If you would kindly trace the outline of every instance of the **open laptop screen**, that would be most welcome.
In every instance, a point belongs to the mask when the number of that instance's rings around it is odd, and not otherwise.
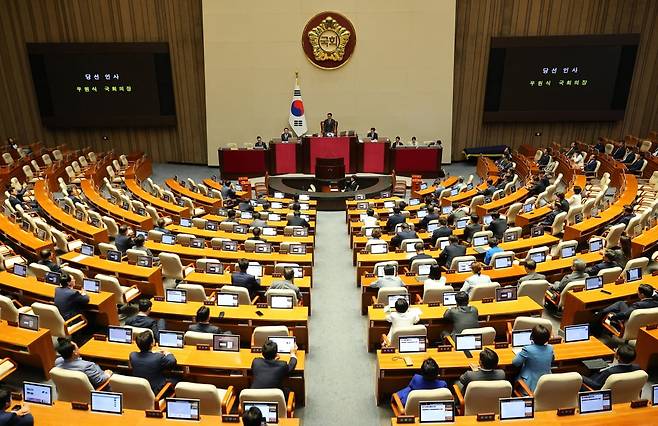
[[[456,301],[455,297],[457,293],[458,292],[444,292],[443,295],[443,305],[446,306],[454,306],[456,305]]]
[[[398,341],[399,343],[398,347],[400,353],[426,352],[426,336],[400,336]]]
[[[94,254],[94,246],[87,244],[82,244],[80,249],[80,253],[86,256],[93,256]]]
[[[481,236],[474,238],[473,239],[472,245],[475,247],[479,246],[483,246],[488,244],[488,236],[484,235],[486,236]]]
[[[576,247],[574,246],[570,246],[562,248],[561,253],[561,257],[563,258],[567,258],[572,257],[576,255]]]
[[[213,337],[213,350],[216,351],[239,352],[240,348],[240,335],[215,334]]]
[[[39,316],[20,312],[18,316],[18,322],[19,328],[30,329],[28,330],[39,331]]]
[[[638,267],[636,268],[632,268],[626,271],[626,281],[629,282],[637,281],[642,279],[642,268]]]
[[[564,330],[565,338],[565,343],[584,341],[588,341],[590,336],[589,331],[589,324],[579,324],[577,325],[565,326]]]
[[[532,344],[531,334],[533,330],[529,329],[523,330],[516,330],[512,331],[512,347],[521,347],[526,346]]]
[[[603,239],[598,238],[600,239],[593,239],[589,241],[589,251],[591,252],[595,252],[601,250],[603,247]]]
[[[383,243],[385,244],[373,244],[369,245],[370,253],[373,254],[384,254],[388,252],[388,248],[387,244]]]
[[[513,256],[502,256],[504,257],[500,257],[496,258],[494,265],[494,269],[499,269],[504,268],[511,267],[513,262],[512,257]]]
[[[423,401],[419,402],[419,423],[433,423],[452,422],[455,420],[454,403],[451,399],[446,401]]]
[[[455,337],[455,350],[459,351],[472,350],[482,350],[482,334],[457,334]]]
[[[108,328],[108,341],[118,343],[128,344],[132,343],[132,328],[128,327],[110,326]]]
[[[599,289],[603,287],[603,280],[601,276],[596,276],[592,277],[589,277],[585,279],[585,289],[588,290],[594,290]]]
[[[496,301],[499,302],[510,301],[517,300],[517,294],[518,288],[515,286],[507,286],[505,287],[496,288]]]
[[[235,307],[239,306],[239,295],[234,293],[217,293],[216,298],[218,306],[231,307]]]
[[[521,398],[500,398],[500,420],[504,420],[528,418],[534,418],[534,397],[523,397]]]
[[[166,302],[181,303],[187,303],[187,290],[171,289],[166,289],[165,298]]]
[[[290,354],[291,351],[295,344],[295,336],[268,336],[268,340],[269,340],[277,344],[277,353],[282,354]]]
[[[83,281],[83,289],[88,292],[97,293],[101,292],[100,291],[100,279],[84,278]]]
[[[597,412],[611,411],[612,407],[611,390],[599,390],[601,391],[585,392],[579,392],[579,410],[581,414]]]
[[[37,383],[31,382],[23,382],[23,400],[26,402],[45,405],[53,405],[53,389],[51,385]]]
[[[456,222],[456,228],[459,229],[464,229],[467,225],[470,219],[468,218],[461,218],[463,219],[458,219]]]
[[[394,295],[389,295],[388,298],[388,305],[390,308],[394,308],[396,303],[398,299],[405,299],[409,304],[409,295],[407,294],[398,294]]]
[[[270,307],[277,309],[292,309],[294,304],[293,296],[281,295],[272,295],[270,299]]]
[[[465,260],[467,261],[462,261],[458,262],[457,267],[457,271],[460,273],[466,272],[470,271],[471,267],[471,264],[474,262],[471,260]]]
[[[176,348],[183,348],[184,336],[184,332],[178,332],[165,330],[159,331],[159,346],[163,347]]]
[[[92,412],[97,412],[118,414],[122,414],[122,393],[92,391],[90,401],[91,402],[90,406]]]
[[[537,252],[530,254],[529,258],[537,263],[541,263],[545,261],[546,261],[546,252],[544,251],[540,251],[542,252]]]
[[[166,398],[166,417],[169,419],[194,420],[199,420],[200,415],[199,410],[200,400],[196,399]]]
[[[53,272],[51,271],[46,273],[45,278],[45,282],[49,284],[58,285],[60,282],[61,274],[57,272]]]

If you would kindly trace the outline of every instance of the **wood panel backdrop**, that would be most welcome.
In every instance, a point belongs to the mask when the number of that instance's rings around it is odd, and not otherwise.
[[[43,141],[49,145],[66,144],[72,147],[90,146],[99,151],[115,148],[117,152],[145,151],[156,161],[169,161],[206,164],[205,87],[203,73],[203,32],[200,0],[1,0],[0,5],[0,107],[0,137],[14,136],[21,142]],[[178,126],[169,128],[130,128],[59,130],[45,129],[41,123],[26,50],[28,42],[169,42]],[[111,145],[101,141],[104,135],[111,137]]]

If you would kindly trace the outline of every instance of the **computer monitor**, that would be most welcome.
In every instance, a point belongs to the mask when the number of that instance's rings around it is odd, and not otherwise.
[[[161,242],[164,244],[170,245],[174,245],[175,243],[175,235],[171,234],[163,234],[161,238]]]
[[[144,240],[147,240],[148,238],[148,233],[146,231],[140,230],[136,230],[135,233],[136,237],[138,237],[140,236],[144,238]]]
[[[603,286],[603,278],[600,276],[592,276],[594,277],[589,277],[585,279],[585,290],[592,290],[601,289]]]
[[[272,209],[279,209],[283,208],[283,203],[279,202],[271,202],[270,205]]]
[[[406,244],[405,249],[407,253],[415,253],[416,251],[415,247],[415,243],[413,244]]]
[[[276,199],[284,199],[285,197],[284,193],[280,192],[274,192],[273,197]]]
[[[88,292],[93,293],[99,293],[100,289],[101,283],[99,279],[88,278],[84,278],[83,281],[83,289]]]
[[[107,260],[109,260],[115,262],[121,262],[121,252],[117,250],[108,250],[107,253]]]
[[[45,274],[45,278],[44,281],[49,284],[58,285],[59,285],[61,277],[61,274],[57,272],[50,271]]]
[[[302,244],[292,244],[294,245],[289,245],[288,253],[291,254],[303,255],[306,254],[306,245]]]
[[[578,324],[576,325],[565,326],[564,329],[565,343],[577,342],[584,341],[588,341],[590,336],[589,324]]]
[[[272,253],[272,246],[268,243],[260,243],[255,245],[255,252],[258,253]]]
[[[511,267],[513,263],[513,258],[512,254],[507,256],[497,257],[495,260],[494,265],[494,269],[498,269]]]
[[[132,328],[128,327],[112,326],[108,326],[108,340],[113,343],[132,344]]]
[[[380,193],[380,198],[387,198],[391,197],[391,193],[386,191]]]
[[[496,301],[499,302],[510,301],[517,300],[517,296],[518,286],[506,286],[502,287],[496,288],[495,293]]]
[[[471,265],[473,262],[473,260],[466,260],[462,261],[457,262],[457,271],[460,273],[467,272],[471,270]]]
[[[90,406],[91,411],[95,412],[117,414],[122,414],[122,401],[123,395],[120,393],[96,391],[91,391]]]
[[[310,196],[307,194],[299,194],[299,201],[310,201]]]
[[[383,207],[386,208],[391,209],[395,207],[396,203],[395,201],[386,201],[383,203]]]
[[[450,243],[450,242],[448,239],[444,239],[439,242],[439,249],[442,250],[446,248]]]
[[[178,303],[187,303],[187,290],[181,289],[165,289],[165,299],[167,302]]]
[[[270,307],[276,309],[292,309],[294,306],[294,300],[293,296],[283,295],[272,295],[270,298]]]
[[[455,410],[454,401],[450,400],[446,400],[442,401],[423,401],[419,402],[419,424],[428,423],[445,423],[454,422],[455,418]]]
[[[30,232],[31,228],[31,224],[30,223],[27,219],[23,219],[22,224],[22,229],[26,232]]]
[[[280,214],[276,213],[269,213],[268,218],[266,218],[270,221],[280,221],[281,219],[281,218]]]
[[[276,228],[272,227],[263,227],[261,230],[262,235],[267,236],[275,236],[277,235],[277,231]]]
[[[166,398],[166,415],[167,419],[173,419],[199,421],[200,417],[200,412],[199,408],[200,404],[200,399],[194,399],[172,398]]]
[[[82,244],[80,248],[80,252],[82,255],[89,256],[93,256],[94,254],[94,246],[92,245],[86,244]]]
[[[192,225],[192,223],[190,219],[188,218],[181,218],[179,224],[183,227],[191,227]]]
[[[432,233],[437,229],[439,228],[439,224],[437,223],[431,223],[427,225],[427,231],[428,233]]]
[[[263,267],[262,265],[250,263],[247,269],[246,273],[252,275],[257,278],[259,278],[263,276]]]
[[[208,230],[212,231],[216,231],[218,230],[218,226],[217,222],[211,221],[207,221],[205,225],[205,229]]]
[[[304,275],[303,271],[303,267],[299,266],[292,266],[289,268],[293,269],[294,274],[294,278],[302,278]]]
[[[457,196],[455,195],[459,194],[460,190],[459,188],[452,188],[450,194],[452,196]]]
[[[652,394],[652,405],[654,406],[658,406],[658,384],[654,384],[653,386],[652,384],[651,396]]]
[[[235,307],[239,306],[239,295],[234,293],[217,293],[216,297],[217,305],[225,307]]]
[[[612,410],[612,405],[611,390],[598,390],[600,391],[580,392],[578,396],[579,402],[579,412],[583,414],[610,411]]]
[[[483,224],[486,226],[490,224],[493,220],[492,216],[490,215],[487,215],[483,216]]]
[[[422,184],[421,182],[420,189],[420,190],[424,190],[427,189],[428,185],[427,183],[423,182]]]
[[[208,262],[207,264],[206,262],[206,267],[205,271],[206,273],[215,274],[222,274],[223,272],[223,264],[218,262]]]
[[[377,244],[373,244],[369,245],[369,250],[371,254],[384,254],[388,252],[388,245],[385,243],[379,243]]]
[[[365,227],[364,229],[364,233],[366,237],[371,237],[372,235],[373,230],[377,228],[376,226],[374,227]]]
[[[546,261],[546,252],[544,251],[539,251],[541,252],[537,252],[530,254],[529,258],[537,263],[541,263],[545,261]]]
[[[520,235],[516,232],[506,232],[503,238],[505,242],[510,242],[518,240],[519,236]]]
[[[626,271],[626,281],[629,282],[637,281],[642,279],[642,269],[641,267],[637,267],[635,268],[631,268]]]
[[[240,348],[240,335],[222,334],[213,334],[213,351],[234,352],[239,352]]]
[[[482,334],[456,334],[455,337],[455,350],[459,351],[482,350]]]
[[[407,301],[408,304],[409,302],[409,295],[407,294],[398,294],[394,295],[389,295],[388,298],[388,305],[390,308],[394,308],[396,303],[398,299],[403,299]]]
[[[183,348],[184,342],[184,333],[175,331],[161,330],[158,337],[158,344],[160,347],[179,348]]]
[[[18,276],[22,277],[26,277],[27,271],[27,267],[25,264],[19,263],[15,263],[13,267],[13,273]]]
[[[528,213],[532,211],[533,209],[533,204],[531,203],[527,203],[523,205],[523,211],[524,213]]]
[[[241,211],[241,216],[239,216],[243,219],[252,219],[253,217],[252,213],[247,211],[243,211],[242,213]]]
[[[561,249],[561,257],[563,258],[567,258],[572,257],[576,255],[576,247],[574,246],[568,246]]]
[[[153,259],[151,256],[143,255],[139,255],[137,261],[137,265],[143,267],[152,267],[153,265]]]
[[[466,185],[466,189],[469,191],[473,189],[474,185],[473,183],[469,183]]]
[[[400,336],[398,339],[398,349],[400,353],[426,352],[427,340],[426,336]]]
[[[595,252],[599,251],[603,248],[604,244],[604,240],[600,238],[595,238],[597,239],[591,239],[589,242],[589,252]]]
[[[305,210],[309,210],[310,208],[309,204],[307,203],[300,203],[299,206],[300,210],[304,211]],[[385,206],[386,208],[386,205]]]
[[[544,235],[544,230],[542,226],[538,225],[539,226],[533,226],[531,229],[531,236],[534,237],[539,237]]]
[[[449,214],[453,211],[453,207],[450,205],[446,206],[443,206],[441,209],[442,214]]]
[[[221,246],[221,250],[224,251],[229,251],[233,252],[237,251],[238,246],[236,241],[222,241]]]
[[[474,247],[483,246],[487,245],[489,243],[488,238],[488,236],[484,235],[485,236],[480,236],[473,238],[472,243],[472,244]]]
[[[18,324],[19,328],[28,329],[28,330],[37,331],[39,330],[39,319],[38,315],[29,314],[25,313],[19,312],[18,319]]]
[[[203,238],[192,238],[190,241],[190,247],[195,248],[205,248],[205,239]]]
[[[303,237],[308,235],[308,231],[306,228],[302,227],[294,227],[293,230],[293,236],[296,237]]]
[[[277,353],[284,354],[290,354],[291,350],[295,345],[295,340],[296,340],[295,336],[268,336],[268,340],[269,340],[277,344]]]
[[[385,267],[388,266],[393,266],[393,268],[394,272],[392,276],[396,276],[397,274],[397,265],[381,265],[376,268],[376,274],[379,278],[380,277],[386,276],[385,271]]]
[[[456,221],[456,229],[465,229],[470,219],[467,217],[463,218],[461,218]]]
[[[263,417],[263,419],[267,425],[276,424],[278,423],[278,404],[275,402],[263,402],[259,401],[257,402],[243,401],[243,412],[247,412],[250,408],[255,407],[259,409]]]
[[[53,390],[52,385],[30,382],[23,382],[23,401],[30,403],[46,405],[53,405]]]
[[[44,229],[38,228],[36,230],[36,237],[41,240],[45,240],[47,237],[46,231]]]
[[[523,329],[521,330],[516,330],[512,331],[512,346],[516,348],[526,346],[532,344],[531,333],[532,335],[532,329]]]
[[[424,218],[428,214],[427,210],[418,210],[416,214],[418,218]]]
[[[354,198],[357,201],[366,199],[365,198],[365,194],[356,194]]]
[[[534,417],[534,397],[520,397],[518,398],[499,398],[500,410],[500,420],[525,419]]]
[[[430,271],[432,265],[430,264],[420,264],[422,265],[418,265],[418,275],[422,276],[426,276],[429,275]]]
[[[421,200],[417,198],[410,198],[409,201],[408,205],[411,206],[415,206],[420,204],[421,202]]]
[[[456,306],[457,303],[455,297],[457,293],[458,292],[452,292],[448,291],[450,292],[445,292],[442,294],[443,298],[443,302],[442,300],[444,306]]]

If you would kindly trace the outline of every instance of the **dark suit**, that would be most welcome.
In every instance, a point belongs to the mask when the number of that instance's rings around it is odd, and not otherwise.
[[[56,272],[60,272],[60,266],[48,259],[44,260],[44,259],[38,261],[38,264],[48,267],[51,271]]]
[[[249,292],[251,298],[255,297],[256,293],[260,289],[260,285],[254,276],[243,272],[233,272],[231,278],[231,285],[236,286],[242,287],[246,288]]]
[[[59,287],[55,289],[54,303],[64,320],[67,320],[82,312],[85,307],[89,302],[89,295],[83,295],[75,289]]]
[[[632,372],[640,369],[639,365],[633,364],[618,364],[601,370],[597,373],[589,377],[583,376],[583,384],[587,385],[593,389],[597,390],[601,389],[601,388],[609,376],[613,374]]]
[[[282,133],[281,136],[281,140],[285,142],[288,141],[289,141],[289,139],[293,137],[291,133]]]
[[[635,217],[635,214],[627,214],[629,215],[624,215],[622,216],[611,224],[611,226],[621,224],[628,225],[631,219]]]
[[[626,164],[632,164],[636,154],[632,151],[629,151],[627,155],[625,157],[622,162]]]
[[[500,369],[488,370],[484,370],[480,369],[476,371],[467,371],[460,376],[459,381],[462,386],[462,390],[465,391],[469,383],[475,381],[484,381],[505,380],[506,376],[504,370]]]
[[[220,334],[224,332],[220,329],[220,328],[210,324],[202,323],[195,323],[190,325],[189,324],[188,331],[192,331],[196,332],[214,334]]]
[[[430,213],[432,214],[428,214],[423,218],[421,220],[417,226],[420,229],[426,229],[429,222],[433,220],[439,219],[439,215],[435,213]]]
[[[450,244],[445,247],[439,256],[437,260],[438,264],[445,267],[449,268],[453,258],[460,256],[464,256],[466,252],[466,247],[462,245],[458,244]]]
[[[528,194],[530,196],[536,196],[545,191],[546,187],[546,186],[543,181],[538,181],[529,189]]]
[[[31,413],[24,416],[18,416],[15,412],[7,411],[9,412],[0,411],[0,425],[5,426],[34,426],[34,419]]]
[[[263,141],[257,141],[254,146],[257,148],[267,149],[267,143]]]
[[[394,230],[396,225],[400,224],[405,222],[405,217],[401,214],[393,214],[388,217],[388,219],[386,225],[386,230],[390,232]]]
[[[542,167],[547,165],[550,159],[550,158],[549,154],[545,153],[543,153],[538,162],[537,162],[539,166],[543,166]]]
[[[445,237],[449,237],[452,233],[452,229],[446,226],[441,226],[433,231],[431,238],[431,242],[432,246],[434,246],[439,238]]]
[[[499,239],[499,240],[502,239],[504,233],[507,228],[507,223],[506,219],[500,218],[492,221],[487,228],[487,230],[492,231],[495,237]]]
[[[125,322],[126,325],[135,327],[151,329],[153,333],[156,340],[158,339],[160,327],[158,321],[147,316],[141,315],[136,315],[136,316],[128,318]]]
[[[16,205],[20,205],[24,208],[22,200],[17,197],[13,195],[10,195],[9,197],[9,201],[11,205],[15,210],[16,206]]]
[[[614,313],[613,319],[619,321],[626,321],[634,310],[639,309],[646,309],[658,307],[658,297],[653,297],[651,298],[645,298],[628,305],[623,301],[618,301],[607,307],[601,310],[601,314],[606,315],[609,313]]]
[[[594,158],[591,160],[585,165],[584,170],[584,171],[588,172],[592,172],[595,170],[596,166],[596,159]]]
[[[251,369],[252,371],[253,379],[251,387],[253,389],[262,389],[275,388],[282,389],[283,380],[288,377],[289,373],[295,369],[298,360],[294,357],[291,357],[288,363],[277,360],[267,360],[263,358],[257,358],[252,361]]]
[[[640,171],[644,163],[644,158],[640,157],[637,161],[633,162],[628,168],[629,171]]]
[[[453,323],[452,335],[458,334],[467,329],[479,327],[477,307],[469,306],[458,306],[456,307],[452,307],[444,312],[443,318]]]
[[[478,223],[472,224],[474,223],[468,223],[464,229],[464,233],[463,234],[464,240],[469,242],[471,241],[474,234],[474,233],[478,232],[482,230],[482,226]]]
[[[332,119],[325,119],[322,123],[322,130],[323,134],[332,133],[336,131],[337,124],[336,120]]]
[[[406,240],[407,239],[413,239],[418,238],[418,237],[415,231],[414,231],[408,230],[410,231],[404,231],[398,232],[395,236],[391,238],[391,245],[394,247],[400,247],[402,241]]]
[[[126,253],[126,251],[134,246],[134,241],[129,237],[125,235],[116,235],[114,243],[117,248],[117,250],[124,254]]]
[[[165,386],[166,382],[164,372],[171,369],[176,366],[177,362],[175,357],[171,354],[164,355],[161,352],[132,352],[129,356],[130,364],[132,368],[132,375],[138,377],[146,379],[149,383],[153,392],[157,395],[160,390]]]
[[[624,146],[618,146],[614,151],[612,155],[614,159],[618,160],[622,160],[624,158],[626,151],[626,147]]]
[[[587,268],[586,272],[591,276],[596,276],[602,269],[613,268],[619,266],[616,262],[607,262],[603,261],[589,268]]]
[[[310,224],[305,219],[301,217],[294,216],[287,220],[287,226],[301,226],[306,228],[310,228]]]
[[[252,205],[247,201],[241,201],[238,205],[238,209],[243,212],[252,211],[254,210]]]
[[[378,138],[378,134],[375,132],[369,132],[366,136],[372,140],[377,140]]]
[[[409,259],[409,263],[410,265],[416,260],[428,259],[432,259],[432,256],[426,253],[420,253],[422,254],[417,254],[412,257]]]

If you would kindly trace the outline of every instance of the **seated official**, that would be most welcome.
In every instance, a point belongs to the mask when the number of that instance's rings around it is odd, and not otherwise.
[[[551,148],[546,148],[543,152],[541,157],[540,158],[537,162],[538,166],[543,167],[544,167],[549,163],[552,152]]]
[[[86,206],[86,204],[82,199],[82,193],[79,188],[75,185],[69,185],[68,188],[68,194],[67,198],[72,201],[74,205],[79,203]]]
[[[285,128],[284,128],[283,132],[281,135],[281,141],[284,142],[288,142],[293,136],[292,134],[287,127]]]
[[[593,315],[597,319],[602,318],[611,313],[611,321],[623,322],[627,321],[633,311],[637,309],[645,309],[658,307],[658,294],[652,286],[648,284],[640,284],[638,287],[637,293],[639,300],[630,304],[630,305],[623,301],[617,301]]]
[[[374,141],[374,140],[378,140],[378,135],[376,131],[375,127],[371,127],[369,132],[367,133],[366,137],[367,137]]]
[[[414,390],[430,390],[442,388],[448,388],[447,382],[439,379],[439,367],[436,361],[432,358],[427,358],[422,363],[419,374],[414,374],[408,385],[396,393],[403,407],[406,403],[410,392]]]
[[[243,258],[238,261],[238,271],[231,273],[231,285],[236,286],[242,287],[246,288],[249,292],[251,298],[253,299],[256,295],[260,289],[260,284],[256,277],[252,275],[247,273],[249,265],[249,261]]]
[[[159,349],[153,350],[155,341],[153,335],[148,332],[142,332],[135,337],[135,342],[140,351],[130,353],[129,360],[133,376],[143,378],[148,381],[153,392],[156,396],[165,385],[167,381],[164,374],[173,368],[177,365],[177,361],[173,354],[167,351]]]
[[[587,173],[588,172],[593,172],[596,170],[597,160],[596,156],[592,155],[588,161],[584,164],[583,171]]]
[[[62,273],[60,277],[60,286],[55,289],[54,303],[62,317],[65,321],[70,319],[77,315],[82,313],[89,302],[89,297],[83,288],[79,291],[73,288],[73,282],[68,274]]]
[[[489,348],[484,348],[479,355],[479,366],[477,370],[473,371],[467,371],[461,375],[456,383],[456,384],[464,393],[469,383],[477,381],[487,381],[504,380],[507,378],[504,370],[497,368],[499,360],[498,354],[493,350]]]
[[[7,191],[9,192],[9,196],[8,200],[12,208],[16,209],[16,205],[20,205],[24,210],[28,210],[27,206],[24,204],[24,200],[23,198],[26,191],[24,188],[20,192],[14,187],[8,184]]]
[[[448,225],[448,221],[446,217],[439,217],[438,222],[439,220],[439,227],[435,229],[432,233],[431,238],[431,245],[434,246],[439,238],[448,237],[452,234],[452,229]]]
[[[269,289],[274,290],[291,290],[295,291],[298,300],[302,300],[302,295],[299,287],[294,284],[294,269],[291,267],[285,267],[283,273],[283,280],[277,280],[272,283]]]
[[[394,231],[396,226],[397,225],[406,221],[405,216],[401,214],[401,209],[398,205],[393,208],[393,214],[389,215],[386,225],[386,231],[390,232]]]
[[[83,360],[80,356],[77,344],[66,338],[58,338],[58,344],[56,350],[60,356],[55,361],[55,366],[66,370],[82,372],[87,376],[92,386],[96,388],[109,379],[113,373],[110,369],[104,371],[95,363]]]
[[[301,217],[301,212],[299,211],[294,211],[293,213],[293,217],[289,218],[287,222],[287,226],[301,226],[305,228],[310,228],[310,224],[307,221],[307,220]]]
[[[500,213],[496,211],[491,213],[492,222],[488,225],[487,230],[488,230],[493,232],[493,236],[501,240],[508,226],[506,218],[501,218]]]
[[[393,143],[391,144],[391,148],[396,148],[394,147],[402,146],[404,145],[402,141],[401,140],[400,136],[396,136]]]
[[[214,325],[210,324],[210,309],[206,306],[202,306],[197,309],[195,319],[195,323],[188,326],[188,331],[213,334],[220,334],[225,333],[220,328]]]
[[[255,148],[266,149],[267,149],[267,143],[263,141],[261,136],[257,136],[256,141],[254,145]]]
[[[283,382],[295,368],[297,364],[297,356],[296,358],[297,348],[295,344],[291,349],[290,354],[290,359],[288,363],[279,360],[278,351],[278,347],[276,343],[269,340],[262,345],[262,354],[263,358],[255,358],[252,362],[251,369],[253,376],[251,387],[253,389],[268,389],[277,388],[282,390],[287,397],[289,390],[283,387]]]
[[[619,266],[616,260],[616,255],[614,251],[607,249],[604,253],[602,262],[588,268],[587,268],[586,272],[591,276],[596,276],[601,270],[611,268],[617,267]]]
[[[227,200],[236,198],[236,194],[233,185],[230,181],[226,179],[222,181],[222,186],[220,190],[223,199]]]
[[[146,256],[150,256],[152,257],[153,255],[150,249],[144,246],[145,242],[145,239],[143,235],[138,235],[134,240],[134,244],[133,250],[137,250],[143,252]]]
[[[401,225],[401,229],[396,235],[392,237],[390,242],[392,247],[399,248],[403,240],[410,239],[417,239],[418,237],[417,233],[411,229],[410,225],[406,222]]]
[[[432,256],[424,252],[424,243],[420,242],[418,242],[414,244],[414,248],[416,252],[416,254],[409,259],[409,264],[411,265],[416,260],[428,259],[432,259]]]
[[[427,225],[428,225],[430,221],[439,219],[439,215],[436,208],[432,205],[430,205],[426,208],[427,212],[427,215],[421,219],[417,225],[418,230],[419,229],[427,229]]]
[[[263,214],[262,216],[260,212],[254,212],[253,215],[253,220],[251,224],[250,223],[250,227],[255,228],[259,228],[266,227],[267,225],[267,220],[265,220]]]
[[[568,202],[564,198],[564,194],[557,194],[562,197],[562,200],[556,200],[553,204],[551,212],[546,215],[541,222],[540,225],[544,227],[551,227],[555,219],[559,214],[564,212],[568,212],[569,208]]]
[[[412,326],[419,322],[421,311],[416,308],[409,309],[409,304],[405,298],[398,298],[395,303],[394,311],[387,313],[385,318],[387,322],[391,323],[391,327],[387,336],[390,341],[394,332],[399,328]],[[389,308],[385,306],[385,310],[389,310]]]
[[[395,274],[395,268],[392,264],[383,266],[384,276],[379,277],[376,281],[372,282],[369,286],[371,288],[398,287],[404,287],[404,284],[401,278]]]
[[[259,408],[252,405],[249,410],[245,411],[242,416],[242,426],[261,426],[265,424],[265,420]]]
[[[580,259],[574,259],[571,268],[572,272],[566,275],[559,281],[554,282],[549,288],[548,291],[554,294],[559,294],[563,291],[567,284],[576,281],[583,281],[589,276],[586,272],[587,267],[585,262]]]
[[[371,235],[368,239],[369,244],[384,244],[389,245],[386,241],[381,238],[382,236],[382,232],[380,228],[376,228],[372,230]]]
[[[141,328],[149,328],[153,333],[155,338],[158,338],[160,329],[164,329],[164,320],[159,321],[149,317],[153,303],[147,299],[140,299],[138,303],[138,314],[125,320],[125,324],[129,326]]]
[[[431,265],[429,274],[427,278],[424,282],[424,289],[435,287],[441,287],[446,285],[446,277],[442,276],[441,267],[438,265]]]
[[[323,136],[336,136],[338,123],[333,118],[332,113],[327,113],[327,118],[321,122],[321,129]]]
[[[636,351],[634,347],[626,343],[619,345],[615,353],[615,364],[603,369],[589,377],[583,376],[583,384],[586,385],[595,390],[600,390],[610,375],[614,374],[631,372],[639,370],[640,366],[632,363],[636,357]]]
[[[644,164],[645,158],[644,160],[644,156],[641,155],[637,157],[637,158],[633,163],[628,166],[628,170],[631,172],[639,172]]]
[[[486,274],[482,274],[482,264],[478,262],[473,262],[471,265],[471,271],[474,273],[470,277],[466,279],[463,285],[460,290],[461,291],[465,292],[470,296],[472,289],[481,284],[486,284],[492,282],[490,277]]]
[[[572,196],[567,199],[567,201],[570,207],[577,207],[582,205],[582,188],[578,186],[574,186],[573,188],[573,192]]]
[[[532,328],[531,336],[532,344],[523,347],[521,351],[513,358],[512,365],[521,369],[517,379],[523,379],[533,393],[538,381],[542,375],[551,373],[551,367],[554,357],[554,353],[552,345],[548,344],[550,337],[550,332],[544,325],[537,325]]]
[[[11,404],[11,392],[7,389],[0,389],[0,425],[7,426],[34,426],[34,419],[30,411],[29,406],[24,404],[16,411],[10,410]]]
[[[356,175],[350,175],[345,182],[343,189],[345,191],[357,191],[359,187],[358,181],[357,180]]]
[[[133,232],[125,225],[120,225],[118,229],[118,234],[115,238],[114,243],[118,251],[119,251],[123,254],[125,254],[127,250],[133,248],[135,244],[133,240],[130,236]]]
[[[437,259],[438,264],[447,268],[450,268],[453,258],[460,256],[464,256],[466,252],[466,247],[460,244],[457,236],[451,235],[449,238],[449,243],[441,252]]]
[[[227,218],[220,223],[227,223],[238,224],[236,217],[236,211],[232,209],[228,209],[226,213],[227,213]]]
[[[468,305],[469,301],[469,296],[465,291],[460,291],[455,295],[455,299],[457,306],[450,308],[444,312],[443,318],[447,320],[453,324],[452,336],[462,333],[463,330],[473,328],[478,328],[479,326],[478,313],[477,308]]]
[[[536,272],[537,265],[535,261],[530,259],[524,262],[524,267],[527,274],[518,279],[519,284],[525,281],[532,280],[545,280],[546,276],[542,274]]]
[[[470,220],[464,229],[463,237],[466,242],[471,243],[474,233],[482,231],[482,227],[479,222],[479,216],[474,214],[470,216]]]
[[[459,203],[453,201],[452,206],[453,209],[451,213],[448,217],[448,222],[449,224],[454,223],[459,219],[460,219],[467,216],[468,214],[465,209],[467,207],[460,207]]]
[[[52,272],[60,272],[61,269],[55,256],[54,252],[50,249],[44,249],[40,251],[40,259],[38,262],[38,264],[48,267]]]
[[[373,208],[368,208],[366,212],[366,215],[362,220],[364,227],[368,228],[369,227],[374,227],[378,226],[378,220],[375,216],[375,212]]]
[[[609,225],[607,226],[609,227],[620,224],[628,225],[631,219],[635,218],[635,212],[634,214],[633,206],[629,205],[625,205],[623,214]]]
[[[261,228],[255,228],[251,230],[252,234],[246,241],[264,241],[264,240],[261,236]]]
[[[245,199],[238,201],[237,209],[241,212],[252,212],[254,211],[254,207],[252,205],[249,200]]]
[[[489,244],[490,248],[485,252],[484,263],[487,265],[491,265],[491,261],[494,254],[499,252],[503,252],[504,250],[498,246],[499,241],[496,237],[492,237],[489,241]]]
[[[164,227],[166,227],[166,223],[164,218],[158,218],[157,223],[153,230],[160,232],[164,234],[170,234],[171,232]]]
[[[490,198],[493,194],[496,189],[494,185],[493,179],[489,178],[485,181],[487,186],[484,190],[478,190],[477,193],[478,195],[482,195],[486,198]]]
[[[627,149],[626,146],[626,141],[622,140],[620,145],[614,149],[612,155],[615,160],[621,160],[625,157]]]

